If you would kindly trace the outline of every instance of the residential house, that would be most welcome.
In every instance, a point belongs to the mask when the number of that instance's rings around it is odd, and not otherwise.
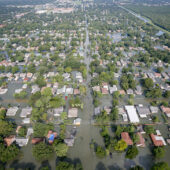
[[[137,137],[138,135],[139,140],[136,144],[136,146],[141,147],[145,147],[145,140],[140,132],[137,132]]]
[[[17,94],[21,93],[23,91],[22,87],[21,89],[16,89],[15,92]]]
[[[32,135],[34,131],[32,127],[29,127],[27,130],[26,138],[28,138]]]
[[[137,85],[136,88],[135,93],[138,95],[142,95],[142,90],[141,86]]]
[[[105,110],[107,114],[110,114],[111,110],[112,109],[108,106],[104,106],[104,112]]]
[[[144,130],[142,125],[138,125],[137,127],[137,131],[141,133],[141,134],[145,134],[146,132]]]
[[[80,94],[80,90],[78,89],[74,89],[74,95],[79,95]]]
[[[141,106],[137,106],[136,108],[138,113],[141,118],[146,118],[147,116],[148,114],[149,116],[150,112],[149,108]]]
[[[94,114],[95,116],[99,115],[101,111],[100,108],[101,107],[96,107],[94,110]]]
[[[66,90],[66,86],[61,87],[63,88],[57,89],[57,94],[64,94]]]
[[[133,141],[131,139],[128,133],[126,132],[122,132],[121,135],[121,139],[123,139],[127,144],[128,145],[133,145]]]
[[[76,74],[76,78],[80,84],[81,82],[82,84],[83,80],[82,73],[81,72],[77,72]]]
[[[62,107],[57,108],[53,109],[53,112],[54,116],[59,117],[57,116],[61,116],[60,115],[64,110],[64,108]]]
[[[69,94],[72,95],[73,93],[73,88],[66,88],[66,92],[65,93],[69,95]]]
[[[133,90],[132,89],[128,89],[127,92],[128,95],[134,94]]]
[[[6,116],[15,116],[18,110],[18,107],[10,107],[7,111]]]
[[[33,138],[32,140],[32,144],[36,144],[42,142],[43,140],[43,138]]]
[[[68,138],[64,139],[64,141],[67,145],[68,146],[72,147],[74,144],[74,138]]]
[[[100,92],[100,86],[95,86],[91,88],[94,90],[92,91]]]
[[[131,105],[127,105],[126,104],[125,109],[127,112],[129,119],[131,123],[139,123],[140,122],[136,111],[135,107]]]
[[[40,89],[38,85],[33,85],[32,88],[32,92],[31,93],[33,94],[39,91],[40,91]]]
[[[163,137],[158,135],[150,134],[151,139],[155,147],[156,146],[162,146],[166,145],[166,143]]]
[[[73,124],[76,125],[80,125],[81,124],[81,120],[82,119],[78,118],[74,120]]]
[[[125,110],[123,109],[125,108],[119,108],[118,111],[119,109],[119,113],[122,117],[124,122],[127,122],[128,120],[128,118]]]
[[[31,114],[32,110],[32,107],[25,107],[27,108],[23,108],[20,114],[20,117],[26,118],[27,116]]]
[[[162,112],[165,113],[168,118],[170,118],[170,107],[166,107],[162,105],[161,108]]]
[[[8,147],[9,146],[15,141],[15,135],[10,135],[9,137],[5,137],[4,140],[4,141]]]
[[[68,118],[74,118],[78,116],[78,108],[70,108],[68,111]]]
[[[154,106],[150,106],[150,110],[152,114],[157,113],[158,113],[159,110],[158,107]]]
[[[26,146],[28,143],[29,139],[27,138],[16,137],[15,141],[16,141],[17,144],[21,147]]]
[[[9,89],[0,88],[0,95],[6,94],[8,90]]]
[[[24,118],[22,121],[23,124],[30,124],[30,118]]]
[[[112,94],[116,91],[118,91],[117,86],[115,85],[112,86],[114,87],[109,87],[110,94]]]

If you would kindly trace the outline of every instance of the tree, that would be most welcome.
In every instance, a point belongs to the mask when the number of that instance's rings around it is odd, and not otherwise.
[[[80,90],[80,94],[83,95],[87,94],[86,93],[86,87],[82,85],[80,85],[79,90]]]
[[[66,67],[65,70],[65,72],[70,73],[72,71],[71,67]]]
[[[47,97],[48,96],[52,96],[52,91],[50,87],[47,87],[43,89],[41,93],[41,95]]]
[[[158,159],[163,158],[165,154],[165,148],[163,147],[154,147],[153,152],[152,152],[154,157]]]
[[[156,98],[160,98],[162,96],[162,92],[160,88],[161,87],[156,87],[152,89],[147,91],[146,93],[146,97]]]
[[[49,123],[50,124],[45,124],[37,122],[38,123],[35,123],[33,127],[34,132],[33,136],[34,134],[34,137],[42,137],[46,136],[49,130],[53,130],[54,129],[54,125]]]
[[[136,146],[132,146],[130,147],[129,147],[126,153],[125,157],[131,159],[135,158],[138,154],[138,150]]]
[[[164,95],[166,98],[170,98],[170,90],[167,90],[164,94]]]
[[[67,155],[68,147],[65,143],[61,143],[55,142],[53,144],[54,149],[56,153],[57,157],[63,157]]]
[[[151,168],[151,170],[170,170],[170,166],[169,168],[168,163],[164,162],[157,162],[159,163],[155,163]]]
[[[163,67],[157,67],[157,71],[158,73],[162,73],[164,69]]]
[[[144,170],[143,167],[142,167],[138,165],[137,165],[134,167],[129,169],[132,170]]]
[[[19,136],[24,137],[25,137],[27,132],[27,128],[24,126],[20,128],[18,134]]]
[[[35,82],[37,85],[38,83],[39,88],[40,87],[46,86],[46,84],[45,80],[43,76],[38,76]]]
[[[159,122],[159,120],[158,116],[153,116],[152,120],[153,120],[154,123]]]
[[[119,100],[114,98],[112,102],[113,107],[115,107],[119,104]]]
[[[51,99],[50,99],[49,103],[49,107],[52,108],[56,108],[57,106],[57,108],[65,105],[65,100],[60,96],[56,96],[54,97]]]
[[[46,144],[42,142],[39,143],[33,146],[32,152],[34,157],[36,158],[34,159],[41,161],[47,159],[51,158],[50,157],[53,153],[53,151],[52,146]]]
[[[144,128],[144,131],[148,134],[154,133],[155,132],[154,127],[150,125],[146,125]]]
[[[24,91],[22,91],[19,93],[15,93],[14,96],[16,99],[23,99],[27,97],[27,92],[23,90]]]
[[[5,119],[6,115],[6,109],[5,108],[1,108],[0,111],[0,119],[3,120]]]
[[[144,80],[144,86],[149,89],[152,88],[153,88],[154,84],[153,80],[151,78],[147,78],[145,79]]]
[[[101,158],[105,157],[106,153],[105,149],[101,146],[97,146],[96,150],[95,153],[96,151],[96,156],[100,158]]]
[[[118,119],[118,108],[114,107],[111,112],[110,116],[111,120],[115,121],[116,120]]]
[[[0,135],[4,136],[8,136],[13,130],[13,124],[4,120],[0,120]]]
[[[139,136],[135,133],[132,134],[132,139],[134,143],[137,143],[139,140]]]
[[[56,170],[74,170],[74,165],[65,161],[60,161],[57,163]]]
[[[67,113],[66,112],[62,112],[61,114],[61,118],[62,120],[66,120],[67,118]]]
[[[124,140],[120,140],[115,144],[114,149],[117,151],[123,151],[127,148],[127,144]]]
[[[13,68],[12,66],[12,73],[14,74],[19,71],[19,67],[18,66],[14,66]]]
[[[4,146],[4,144],[0,144],[0,161],[5,162],[6,162],[10,161],[14,159],[18,156],[19,152],[20,152],[18,147],[17,146],[13,144],[7,147]]]

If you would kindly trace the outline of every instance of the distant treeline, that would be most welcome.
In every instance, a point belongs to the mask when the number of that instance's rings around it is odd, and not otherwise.
[[[141,3],[139,4],[143,3],[155,5],[156,4],[165,4],[166,2],[170,2],[170,0],[134,0],[133,3]]]
[[[131,5],[127,5],[126,7],[137,13],[138,13],[152,20],[153,23],[169,31],[170,31],[170,6],[147,6]]]

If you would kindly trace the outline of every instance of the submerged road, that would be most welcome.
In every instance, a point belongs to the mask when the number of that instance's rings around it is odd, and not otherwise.
[[[89,44],[89,34],[88,27],[87,18],[85,15],[86,24],[85,28],[86,34],[86,39],[84,45],[85,45],[84,52],[84,63],[86,64],[87,70],[87,77],[85,85],[86,85],[87,93],[85,97],[84,98],[84,108],[80,116],[82,120],[80,127],[78,127],[78,131],[76,137],[74,148],[71,148],[70,156],[76,158],[80,159],[84,168],[85,169],[90,170],[94,169],[92,167],[96,165],[92,165],[94,161],[92,160],[95,159],[93,154],[91,150],[90,149],[90,144],[92,137],[93,139],[93,134],[91,133],[94,133],[92,129],[95,127],[91,124],[91,120],[93,112],[93,102],[91,94],[91,90],[88,85],[91,80],[91,76],[89,73],[90,57],[88,56],[89,50],[88,48]],[[82,123],[85,122],[87,123]]]

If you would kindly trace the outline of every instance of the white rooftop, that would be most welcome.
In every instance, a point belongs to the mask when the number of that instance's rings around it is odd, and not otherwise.
[[[125,108],[127,112],[129,119],[131,123],[139,123],[140,120],[139,120],[135,107],[131,105],[127,105],[126,107],[125,105]]]

